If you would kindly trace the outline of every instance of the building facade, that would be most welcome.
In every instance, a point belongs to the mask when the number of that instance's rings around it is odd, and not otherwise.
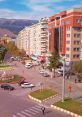
[[[28,55],[33,55],[31,54],[36,55],[43,55],[47,53],[48,49],[48,20],[46,18],[42,18],[39,22],[39,23],[33,25],[28,27],[26,27],[20,32],[19,33],[17,37],[17,43],[16,43],[18,48],[20,49],[24,49]]]
[[[49,18],[48,26],[49,36],[49,51],[51,52],[55,50],[60,54],[58,55],[65,55],[67,59],[67,61],[78,61],[82,59],[82,7],[80,8],[76,8],[69,10],[61,12],[50,17]]]
[[[20,31],[17,37],[16,42],[17,47],[21,50],[26,50],[24,51],[29,52],[29,28],[25,27],[22,31]]]

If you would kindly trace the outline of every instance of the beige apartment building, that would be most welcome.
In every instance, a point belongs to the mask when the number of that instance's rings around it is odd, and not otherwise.
[[[48,51],[48,42],[49,44],[48,39],[48,20],[46,18],[42,18],[39,22],[39,23],[33,25],[28,27],[26,27],[21,31],[19,33],[17,37],[17,43],[16,43],[18,48],[20,49],[24,49],[28,55],[32,55],[30,54],[37,55],[43,55],[47,53]]]

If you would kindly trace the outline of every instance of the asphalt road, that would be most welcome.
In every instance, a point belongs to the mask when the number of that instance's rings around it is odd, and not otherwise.
[[[32,101],[26,97],[24,98],[21,97],[23,96],[13,95],[12,96],[12,91],[5,91],[1,89],[0,90],[0,117],[42,117],[43,115],[41,109],[42,105],[39,104]],[[70,117],[65,114],[55,110],[51,109],[47,107],[44,108],[46,108],[45,111],[45,115],[43,116],[48,117],[56,117],[54,116],[59,117]],[[14,91],[13,92],[14,94]]]
[[[19,84],[13,84],[16,89],[17,90],[11,91],[5,91],[1,89],[0,90],[0,117],[40,117],[38,116],[42,117],[41,105],[40,105],[37,103],[29,99],[27,95],[30,91],[31,92],[31,89],[23,89],[19,86],[17,85]],[[62,78],[57,78],[51,79],[50,77],[46,78],[45,78],[39,74],[38,69],[39,68],[26,69],[23,64],[16,62],[11,63],[14,65],[14,70],[6,71],[8,73],[15,74],[19,74],[25,77],[28,82],[35,84],[36,87],[32,89],[32,90],[36,90],[36,89],[40,88],[40,83],[43,82],[45,87],[49,87],[54,89],[54,90],[58,91],[59,94],[61,94],[62,86]],[[70,116],[62,112],[54,110],[48,107],[46,107],[45,114],[44,116],[47,117],[70,117]],[[73,95],[72,94],[71,92],[71,96],[75,96],[75,93],[80,96],[79,94],[81,93],[81,95],[82,95],[81,91],[79,87],[79,91],[78,88],[74,83],[69,81],[70,80],[66,80],[65,89],[66,92],[64,92],[69,94],[67,87],[70,84],[70,82],[73,87],[72,91],[73,93]]]

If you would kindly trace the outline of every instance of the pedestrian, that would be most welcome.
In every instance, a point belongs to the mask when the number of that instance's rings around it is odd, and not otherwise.
[[[43,116],[44,115],[45,107],[42,107],[41,109],[42,111]]]
[[[75,79],[75,83],[77,83],[77,79]]]

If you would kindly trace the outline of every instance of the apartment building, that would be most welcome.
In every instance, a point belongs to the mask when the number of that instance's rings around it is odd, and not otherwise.
[[[25,27],[24,29],[20,31],[16,39],[16,44],[19,49],[22,50],[22,49],[26,51],[26,52],[29,52],[29,28]],[[26,53],[28,54],[30,53]]]
[[[82,7],[78,8],[74,8],[66,11],[61,12],[50,17],[49,18],[48,26],[49,34],[49,51],[51,52],[55,50],[61,55],[65,55],[67,59],[67,61],[78,61],[82,59]]]
[[[17,37],[17,47],[20,49],[24,49],[28,55],[33,55],[31,54],[39,56],[37,55],[43,55],[47,53],[48,49],[48,20],[46,18],[42,18],[39,22],[39,23],[33,25],[28,27],[26,27],[20,32],[19,33]]]

